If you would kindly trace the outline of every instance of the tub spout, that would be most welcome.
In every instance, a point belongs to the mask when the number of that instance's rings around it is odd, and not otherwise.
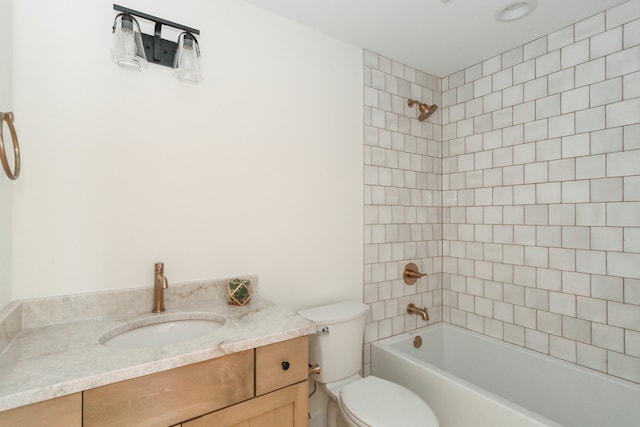
[[[416,307],[413,303],[410,303],[407,307],[407,313],[420,315],[421,317],[424,321],[428,321],[429,320],[429,316],[426,307],[422,308],[420,308]]]

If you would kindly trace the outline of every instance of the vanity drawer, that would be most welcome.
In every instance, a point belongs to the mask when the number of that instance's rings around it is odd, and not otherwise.
[[[270,392],[307,379],[308,377],[308,338],[305,336],[294,339],[262,347],[256,348],[255,352],[256,376],[256,395],[259,396]]]
[[[146,426],[171,425],[249,399],[253,398],[254,370],[254,350],[249,350],[214,359],[88,390],[83,393],[84,410],[83,415],[83,427],[126,425],[139,427]]]
[[[82,397],[80,392],[73,394],[5,411],[0,413],[0,426],[25,427],[40,426],[63,427],[82,427]]]

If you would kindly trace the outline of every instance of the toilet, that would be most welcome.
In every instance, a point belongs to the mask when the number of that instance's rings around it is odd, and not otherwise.
[[[337,427],[346,424],[352,427],[438,427],[439,423],[431,408],[417,395],[401,385],[373,376],[363,378],[358,374],[361,368],[365,318],[368,311],[368,305],[354,302],[342,302],[299,311],[300,316],[315,322],[317,332],[309,338],[309,363],[320,365],[320,374],[313,378],[330,397],[327,409],[327,427]]]

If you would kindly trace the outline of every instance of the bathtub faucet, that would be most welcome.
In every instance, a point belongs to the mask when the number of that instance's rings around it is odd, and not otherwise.
[[[413,303],[410,303],[407,307],[407,313],[420,315],[421,317],[424,321],[428,321],[429,320],[429,316],[426,307],[422,308],[420,308],[416,307]]]

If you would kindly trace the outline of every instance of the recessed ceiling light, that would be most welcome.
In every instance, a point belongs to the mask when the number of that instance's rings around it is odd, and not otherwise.
[[[513,21],[519,19],[529,14],[535,9],[536,5],[536,0],[529,0],[527,1],[520,1],[512,2],[498,11],[495,16],[498,21],[506,21],[504,22]]]

